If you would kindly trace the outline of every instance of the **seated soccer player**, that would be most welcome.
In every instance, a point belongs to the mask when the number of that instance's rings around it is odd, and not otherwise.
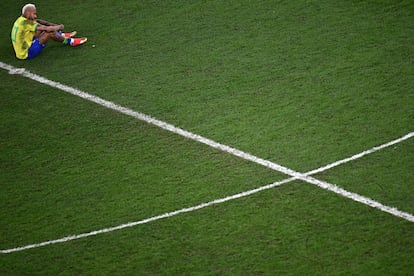
[[[37,10],[34,4],[26,4],[22,9],[22,14],[14,23],[11,34],[11,38],[14,50],[18,59],[32,59],[38,55],[45,47],[47,42],[51,39],[71,46],[77,46],[86,42],[88,38],[75,38],[72,36],[76,35],[76,32],[67,33],[63,33],[64,25],[51,23],[43,20],[37,19]]]

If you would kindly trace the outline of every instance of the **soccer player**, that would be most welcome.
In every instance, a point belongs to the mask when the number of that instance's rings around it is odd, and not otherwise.
[[[11,34],[11,38],[16,57],[19,59],[32,59],[38,55],[45,47],[48,40],[51,39],[72,46],[77,46],[86,42],[88,38],[72,38],[77,32],[67,33],[63,33],[64,25],[60,24],[60,25],[37,19],[37,11],[35,5],[31,4],[26,4],[22,9],[22,14],[14,23]]]

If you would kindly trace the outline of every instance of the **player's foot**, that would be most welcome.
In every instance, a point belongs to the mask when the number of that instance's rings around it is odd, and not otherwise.
[[[87,41],[87,38],[71,38],[71,40],[70,45],[73,46],[77,46],[83,44]]]
[[[74,37],[77,33],[78,32],[74,31],[70,33],[61,33],[62,36],[66,38],[70,38]]]

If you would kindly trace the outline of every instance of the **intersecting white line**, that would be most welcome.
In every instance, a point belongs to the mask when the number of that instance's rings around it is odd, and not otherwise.
[[[275,187],[294,180],[301,180],[364,204],[375,208],[401,218],[414,222],[414,216],[410,214],[389,206],[384,205],[367,197],[348,191],[333,184],[310,177],[312,175],[351,161],[408,139],[414,136],[414,132],[382,145],[360,153],[353,156],[305,173],[301,173],[275,163],[244,152],[182,129],[144,114],[132,110],[66,85],[53,81],[32,73],[22,68],[16,68],[10,65],[0,62],[0,67],[6,70],[11,74],[17,74],[77,96],[105,107],[146,122],[182,136],[199,142],[241,158],[261,165],[271,169],[291,176],[291,178],[252,190],[202,204],[196,206],[175,211],[150,218],[113,227],[82,234],[70,236],[55,240],[8,249],[0,250],[1,253],[9,253],[43,246],[51,244],[65,242],[90,236],[122,229],[177,215],[181,213],[194,211],[211,205],[225,202],[229,200],[246,196],[257,192]]]

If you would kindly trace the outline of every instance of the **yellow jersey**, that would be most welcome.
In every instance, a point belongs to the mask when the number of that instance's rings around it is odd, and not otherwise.
[[[37,22],[28,19],[21,15],[15,22],[12,29],[11,34],[11,38],[14,50],[17,58],[22,59],[26,59],[28,56],[28,50],[32,43],[38,24]]]

